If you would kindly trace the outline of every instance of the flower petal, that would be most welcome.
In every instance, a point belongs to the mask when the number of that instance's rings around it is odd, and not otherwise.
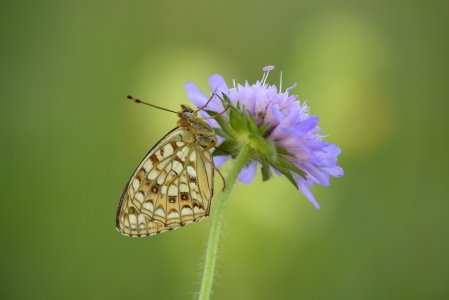
[[[187,95],[190,100],[195,106],[200,107],[204,105],[208,99],[210,97],[208,97],[192,82],[187,82],[185,85],[185,90],[186,88]]]
[[[305,135],[310,131],[316,127],[319,121],[318,117],[316,116],[311,116],[302,122],[295,128],[297,132],[298,133],[294,136],[298,139],[302,138]]]
[[[227,162],[231,157],[232,156],[226,155],[217,155],[219,156],[214,156],[213,159],[214,165],[218,168],[219,168]]]
[[[309,163],[305,163],[299,168],[305,171],[307,175],[308,182],[314,183],[318,183],[325,186],[329,186],[330,184],[330,179],[329,174],[313,166],[313,165]]]
[[[274,118],[280,123],[282,122],[283,116],[279,109],[278,105],[272,105],[270,108],[271,113]]]
[[[295,88],[297,84],[296,82],[293,84],[294,85],[286,89],[287,92],[289,92]]]
[[[229,89],[223,77],[217,74],[213,74],[215,75],[211,75],[208,80],[209,81],[209,85],[212,87],[213,91],[213,92],[218,94],[222,93],[229,97]]]
[[[244,168],[238,176],[238,180],[242,182],[242,183],[249,184],[251,183],[256,175],[257,171],[257,166],[258,162],[256,161],[252,161],[248,166]]]
[[[328,168],[321,168],[322,170],[332,176],[336,177],[340,177],[344,175],[344,172],[342,168],[338,166],[334,166],[336,167]]]
[[[295,176],[295,178],[299,188],[301,191],[315,207],[315,208],[320,209],[320,205],[318,203],[315,199],[309,188],[303,178],[299,176]]]

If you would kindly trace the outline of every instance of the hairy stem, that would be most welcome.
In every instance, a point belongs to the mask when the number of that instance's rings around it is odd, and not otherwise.
[[[217,201],[213,218],[210,230],[210,233],[208,242],[204,267],[201,288],[199,298],[201,300],[208,300],[210,296],[214,276],[217,253],[222,221],[226,204],[233,186],[237,179],[238,175],[249,160],[251,156],[251,147],[247,143],[241,150],[239,154],[233,162],[233,164],[226,177],[226,186],[223,192],[219,196]]]

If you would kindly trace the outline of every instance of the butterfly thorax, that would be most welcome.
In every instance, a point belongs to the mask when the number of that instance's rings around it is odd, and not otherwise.
[[[214,130],[203,120],[197,117],[197,111],[194,110],[186,106],[182,105],[181,104],[182,110],[178,112],[178,117],[181,119],[177,123],[178,127],[185,128],[192,133],[197,143],[204,147],[207,147],[212,144],[215,144],[217,141]]]

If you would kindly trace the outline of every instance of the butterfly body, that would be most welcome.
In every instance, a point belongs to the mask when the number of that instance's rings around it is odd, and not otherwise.
[[[208,149],[212,148],[217,142],[217,139],[213,130],[206,122],[196,117],[196,112],[187,106],[181,105],[182,111],[177,114],[181,118],[176,125],[181,128],[186,128],[193,134],[195,138],[195,142]]]
[[[116,225],[118,231],[125,235],[136,237],[147,236],[178,228],[187,224],[201,220],[209,215],[211,199],[213,195],[213,187],[214,167],[211,153],[209,151],[218,142],[213,130],[207,123],[197,116],[198,111],[182,105],[182,109],[178,114],[179,119],[176,127],[164,137],[148,152],[131,177],[123,192],[117,212]]]

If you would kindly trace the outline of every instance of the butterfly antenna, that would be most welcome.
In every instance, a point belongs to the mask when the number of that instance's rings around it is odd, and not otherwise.
[[[175,113],[176,115],[177,113],[177,112],[167,109],[151,104],[148,103],[140,100],[129,95],[128,94],[127,98],[132,100],[137,103],[140,103],[148,105],[159,109]]]

